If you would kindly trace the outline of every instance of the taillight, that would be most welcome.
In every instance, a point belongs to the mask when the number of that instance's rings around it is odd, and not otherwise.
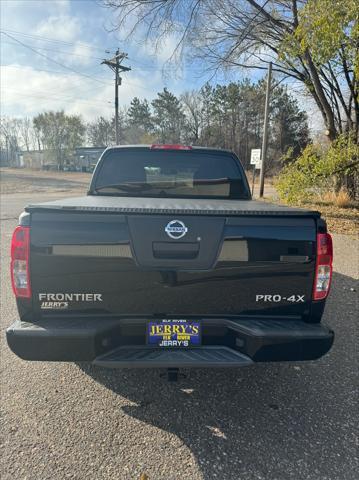
[[[149,147],[152,149],[169,150],[192,150],[192,146],[189,146],[177,144],[153,144]]]
[[[317,248],[316,267],[313,291],[313,300],[321,300],[326,298],[329,292],[332,276],[333,249],[332,242],[332,238],[330,234],[326,233],[327,234],[317,234]]]
[[[11,245],[11,277],[13,290],[16,297],[20,297],[31,298],[31,293],[29,263],[30,237],[30,227],[17,226],[13,234]]]

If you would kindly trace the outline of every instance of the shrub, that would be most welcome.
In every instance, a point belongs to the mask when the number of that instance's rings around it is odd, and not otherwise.
[[[279,195],[281,199],[289,203],[299,203],[310,200],[314,197],[322,196],[326,192],[343,192],[340,197],[337,195],[336,203],[346,203],[344,196],[355,198],[357,188],[359,172],[359,145],[348,135],[342,135],[327,148],[319,145],[311,144],[306,147],[298,158],[292,161],[285,157],[285,165],[278,179],[276,184]]]

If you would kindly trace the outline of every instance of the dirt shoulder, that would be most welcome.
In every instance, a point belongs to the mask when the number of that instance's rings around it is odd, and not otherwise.
[[[90,182],[91,177],[91,173],[75,172],[63,172],[47,171],[26,169],[0,168],[0,190],[2,195],[17,193],[34,193],[48,191],[58,192],[65,191],[73,192],[76,191],[85,193]]]
[[[332,233],[355,235],[359,235],[359,212],[358,208],[341,208],[331,205],[320,202],[315,204],[307,204],[304,206],[311,208],[316,209],[321,212],[322,216],[326,221],[328,226],[328,231]]]

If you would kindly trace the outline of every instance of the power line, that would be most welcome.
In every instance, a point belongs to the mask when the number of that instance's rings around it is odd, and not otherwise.
[[[47,60],[52,62],[61,67],[85,78],[95,81],[104,85],[109,85],[111,84],[93,76],[87,75],[64,64],[40,52],[36,49],[29,45],[17,39],[11,35],[5,32],[5,30],[1,30],[0,33],[15,41],[15,42],[39,55]],[[128,84],[142,89],[147,90],[147,88],[135,83],[131,82],[127,82]],[[131,70],[127,67],[121,67],[119,62],[118,66],[120,71],[124,72]],[[101,62],[109,65],[110,67],[111,60],[103,60],[105,61]],[[118,70],[116,76],[116,82],[121,79],[118,75]],[[128,58],[126,54],[121,60],[124,58]],[[120,53],[117,50],[116,54]],[[112,60],[117,59],[115,57]]]
[[[93,81],[97,81],[97,82],[105,85],[109,85],[109,83],[103,81],[91,76],[85,74],[65,65],[40,52],[39,51],[24,43],[12,36],[8,34],[3,31],[0,31],[2,34],[14,40],[18,43],[24,47],[29,49],[37,54],[50,61],[68,70]]]
[[[106,52],[106,50],[110,50],[111,49],[106,49],[94,46],[89,44],[79,42],[73,43],[75,42],[69,42],[57,39],[50,39],[50,38],[39,35],[26,33],[8,29],[2,29],[3,32],[6,32],[11,33],[17,35],[23,36],[27,38],[38,39],[49,42],[53,43],[57,43],[74,46],[77,45],[82,46],[86,48],[100,50],[98,51]]]
[[[67,75],[65,72],[61,71],[51,70],[40,68],[35,68],[31,65],[25,65],[22,67],[17,65],[8,64],[6,65],[0,65],[0,68],[8,68],[23,69],[23,67],[28,67],[32,69],[35,72],[44,72],[58,74],[63,75],[61,76]],[[92,90],[97,88],[99,87],[95,86],[90,89]],[[105,80],[105,77],[102,78]],[[110,85],[109,82],[108,85]],[[97,77],[100,78],[102,77]]]
[[[39,68],[34,68],[30,65],[24,65],[24,67],[29,67],[35,72],[44,72],[58,74],[62,75],[65,73],[62,71],[58,71]],[[126,78],[126,83],[127,85],[137,87],[142,89],[147,90],[147,88],[139,84],[131,82],[128,82]],[[23,67],[15,65],[3,65],[0,67],[6,68],[23,69]],[[93,86],[90,90],[86,90],[86,91],[90,92],[99,87]],[[80,86],[76,87],[74,88],[83,88]],[[133,96],[135,96],[133,93],[132,91]],[[108,85],[110,85],[109,82]],[[81,92],[84,93],[86,92]]]
[[[36,47],[36,49],[32,46],[24,43],[12,36],[5,32],[12,32],[31,38],[32,36],[40,38],[49,41],[53,41],[40,36],[27,34],[20,32],[9,30],[4,29],[0,32],[12,39],[19,44],[31,50],[50,61],[59,65],[73,72],[91,79],[106,84],[98,78],[87,75],[79,72],[47,56],[38,51],[39,50],[51,51],[57,53],[80,57],[89,58],[97,60],[103,60],[99,57],[90,56],[68,52],[63,51],[44,47]],[[130,60],[140,66],[142,70],[156,71],[160,72],[164,69],[161,67],[152,67],[144,64],[135,60]],[[68,45],[75,46],[83,46],[87,48],[91,48],[91,46],[78,42],[76,43],[53,40],[55,42],[63,43]],[[134,83],[130,85],[146,90],[146,88],[141,85]],[[99,50],[104,51],[104,50],[97,47],[93,47]],[[10,42],[6,43],[14,44]]]
[[[25,67],[30,67],[33,71],[38,72],[43,72],[59,74],[64,75],[64,72],[62,71],[48,70],[49,69],[37,68],[35,69],[31,66],[33,65],[26,65],[22,66],[14,65],[6,64],[8,65],[1,65],[1,67],[5,68],[9,68],[22,69]],[[95,88],[99,88],[96,86],[94,86],[93,89]]]
[[[55,49],[43,47],[40,47],[36,46],[36,49],[39,50],[49,51],[53,52],[67,55],[80,57],[92,59],[97,60],[102,60],[102,58],[98,57],[91,56],[87,55],[78,54],[66,51],[63,51]],[[11,42],[3,41],[2,44],[16,45],[15,43]],[[34,47],[32,44],[31,47]],[[29,45],[28,45],[29,47],[31,46]],[[4,33],[6,32],[1,32]]]
[[[46,69],[37,68],[36,71],[34,68],[33,70],[35,71],[52,73],[59,74],[63,74],[63,72],[61,71],[48,70]],[[6,64],[8,65],[1,65],[1,68],[12,68],[24,70],[22,69],[24,68],[17,65],[12,65]],[[29,67],[33,68],[29,65],[24,65],[24,67]]]
[[[40,52],[28,45],[15,38],[1,30],[0,33],[7,36],[11,38],[24,47],[29,49],[48,60],[68,70],[81,76],[98,82],[105,85],[111,85],[110,83],[99,79],[99,78],[88,75],[85,74],[65,65]],[[145,90],[147,90],[147,88],[140,85],[132,82],[132,83],[127,82],[129,85],[136,86]]]
[[[55,49],[44,47],[40,47],[36,45],[27,45],[40,50],[49,51],[57,53],[93,59],[96,60],[102,60],[102,58],[93,56],[74,53],[67,51],[63,51]],[[157,71],[162,71],[164,67],[155,66],[151,66],[138,61],[131,58],[130,61],[134,63],[142,68],[142,70]],[[90,48],[90,46],[85,46],[87,45],[77,42],[78,43],[63,42],[59,42],[71,46],[82,46],[86,48]],[[33,40],[32,35],[22,34],[24,36],[28,37]],[[11,42],[7,42],[3,41],[4,44],[15,45]],[[3,29],[3,33],[7,32],[10,30]],[[166,69],[170,70],[173,68],[166,67]],[[109,53],[104,50],[100,50]]]
[[[75,86],[70,85],[72,86],[64,89],[58,90],[55,92],[44,91],[52,95],[58,95],[58,93],[63,93],[66,95],[69,88],[71,88],[71,93],[76,93],[77,89],[81,89],[82,90],[78,93],[83,95],[91,92],[99,88],[95,85],[89,89],[84,90],[83,92],[83,86],[79,85]],[[62,75],[62,78],[64,78],[64,72],[44,69],[33,69],[34,72],[45,72],[58,74]],[[23,67],[15,65],[4,65],[1,67],[6,68],[11,68],[23,70]],[[77,78],[76,78],[77,81],[81,79]]]
[[[108,49],[95,46],[81,42],[69,42],[61,40],[56,39],[52,39],[39,35],[26,33],[8,29],[2,29],[3,34],[4,33],[8,32],[13,34],[22,36],[29,39],[38,40],[57,44],[61,44],[71,46],[81,46],[85,48],[91,49],[95,49],[102,52],[110,53],[112,49],[108,47]],[[130,58],[131,62],[141,66],[142,70],[162,71],[164,67],[151,66]],[[76,54],[68,52],[63,52],[43,47],[35,47],[41,50],[55,51],[61,53],[72,55],[81,56],[88,58],[92,58],[98,60],[102,60],[102,58],[92,56],[88,56],[80,54]],[[203,71],[200,69],[193,69],[192,67],[191,71],[200,73]],[[170,70],[173,69],[167,66],[166,69]],[[186,71],[189,67],[185,67]],[[14,40],[18,40],[14,38]]]

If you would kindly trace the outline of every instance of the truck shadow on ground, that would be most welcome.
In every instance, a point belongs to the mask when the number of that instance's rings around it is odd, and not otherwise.
[[[336,342],[331,352],[319,361],[293,364],[260,364],[235,370],[213,369],[196,369],[183,372],[187,375],[177,383],[168,383],[165,378],[160,377],[161,370],[108,370],[86,365],[79,366],[84,372],[113,392],[131,401],[134,405],[121,407],[126,414],[140,421],[175,435],[190,449],[205,479],[266,478],[353,478],[352,459],[355,454],[354,446],[348,445],[348,429],[353,431],[355,396],[353,390],[354,378],[350,364],[354,352],[355,342],[345,344],[342,340],[345,331],[354,332],[355,308],[352,315],[348,315],[344,305],[346,296],[354,303],[354,297],[349,288],[355,284],[352,278],[335,273],[333,293],[328,303],[325,321],[336,331]],[[342,311],[346,311],[345,324],[343,320]]]

